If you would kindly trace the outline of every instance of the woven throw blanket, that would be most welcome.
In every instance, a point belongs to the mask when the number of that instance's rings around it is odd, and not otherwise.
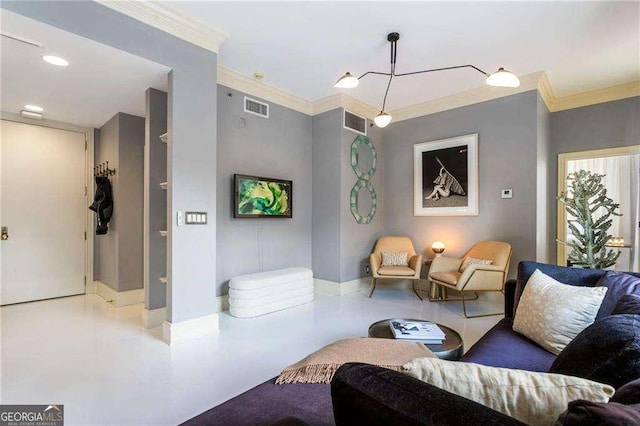
[[[417,342],[410,342],[387,339],[371,338],[355,338],[335,342],[309,355],[300,361],[284,369],[277,379],[275,384],[306,383],[330,383],[336,371],[342,364],[350,362],[362,362],[402,372],[402,365],[416,358],[427,357],[436,357],[424,344]]]

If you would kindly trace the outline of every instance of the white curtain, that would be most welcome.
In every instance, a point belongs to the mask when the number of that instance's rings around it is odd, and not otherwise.
[[[609,233],[616,237],[623,237],[626,244],[632,244],[633,258],[629,261],[630,249],[621,249],[622,253],[615,268],[638,271],[639,261],[638,244],[640,237],[638,226],[640,219],[640,155],[624,155],[617,156],[575,160],[570,160],[567,164],[567,173],[572,173],[581,170],[585,170],[600,174],[604,174],[603,183],[607,189],[607,195],[620,205],[621,217],[612,216],[612,224]]]

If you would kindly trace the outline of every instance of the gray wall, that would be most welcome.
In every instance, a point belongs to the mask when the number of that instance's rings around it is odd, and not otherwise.
[[[271,103],[267,119],[243,112],[244,93],[219,85],[218,114],[217,217],[218,234],[217,239],[217,294],[227,293],[229,279],[237,275],[297,266],[311,268],[312,206],[312,117]],[[289,219],[274,218],[252,219],[234,219],[232,215],[232,185],[234,173],[289,180],[293,181],[293,217]]]
[[[377,196],[377,212],[370,224],[357,224],[350,210],[350,197],[352,189],[357,180],[350,163],[351,145],[358,134],[343,128],[343,109],[339,108],[313,117],[313,268],[315,277],[326,280],[340,283],[350,281],[367,275],[365,269],[370,254],[377,238],[383,234],[384,200],[383,194],[384,180],[383,146],[382,130],[376,127],[368,127],[368,135],[375,147],[378,155],[377,170],[372,179]]]
[[[550,174],[550,168],[549,154],[551,141],[550,132],[550,114],[541,96],[538,93],[537,100],[537,165],[536,180],[537,184],[536,203],[536,261],[545,263],[554,262],[550,255],[550,247],[554,243],[555,239],[552,234],[554,221],[549,215],[550,192],[552,189]]]
[[[557,202],[555,198],[557,191],[558,154],[616,147],[628,146],[640,144],[640,96],[617,101],[593,105],[552,113],[550,122],[551,146],[549,158],[550,174],[550,184],[548,209],[552,224],[550,231],[553,237],[550,246],[551,259],[555,261],[557,249],[555,244],[557,213]]]
[[[341,183],[342,165],[341,161],[336,161],[341,158],[342,128],[342,109],[338,108],[313,117],[312,131],[313,145],[313,204],[312,246],[313,269],[315,278],[336,282],[341,282],[341,243]]]
[[[519,260],[536,258],[536,215],[537,101],[537,91],[532,91],[482,103],[390,124],[385,131],[384,140],[385,205],[384,222],[385,233],[389,235],[406,235],[411,237],[417,251],[433,257],[430,247],[432,242],[438,240],[445,242],[447,255],[455,256],[464,254],[474,243],[488,239],[508,241],[514,249],[511,270],[512,277]],[[413,144],[472,133],[479,133],[479,215],[468,217],[413,217]],[[513,199],[501,199],[500,195],[503,188],[513,188]]]
[[[118,286],[118,229],[116,221],[119,210],[119,199],[117,195],[117,182],[120,175],[117,174],[111,178],[113,195],[116,207],[108,225],[109,229],[107,234],[94,236],[94,243],[94,280],[99,281],[117,290]],[[109,160],[109,167],[119,170],[118,157],[119,143],[119,121],[117,113],[98,130],[99,140],[94,142],[94,157],[96,166]],[[94,216],[94,231],[96,225],[95,214]]]
[[[118,291],[125,291],[142,288],[143,284],[142,266],[143,262],[142,244],[143,226],[143,168],[144,118],[122,113],[118,113],[100,128],[100,137],[95,149],[94,155],[96,165],[109,160],[109,167],[116,170],[116,174],[111,177],[111,181],[114,204],[114,212],[109,225],[109,232],[105,235],[96,235],[95,240],[94,260],[97,264],[98,276],[93,278],[98,280]]]
[[[122,113],[119,113],[119,168],[116,172],[117,177],[118,207],[119,214],[116,219],[118,236],[118,291],[124,291],[143,288],[143,188],[144,142],[145,122],[144,118]]]
[[[377,200],[377,208],[373,220],[368,224],[358,224],[352,214],[350,208],[350,197],[352,189],[357,180],[350,163],[351,155],[351,145],[358,134],[343,128],[342,122],[339,122],[341,133],[341,160],[340,219],[341,223],[340,230],[341,234],[340,243],[341,247],[340,256],[340,278],[338,282],[347,282],[368,275],[364,269],[369,263],[369,256],[377,239],[384,234],[384,167],[383,144],[383,130],[375,126],[368,126],[368,136],[375,148],[378,156],[376,171],[372,178],[372,184],[376,192]],[[360,212],[366,214],[366,209]]]
[[[216,269],[214,260],[216,256],[216,139],[217,55],[93,2],[37,1],[3,1],[0,7],[148,59],[172,68],[169,81],[168,156],[168,177],[171,187],[169,192],[168,284],[167,320],[174,323],[216,313],[215,291]],[[208,211],[209,225],[176,227],[173,219],[177,212],[187,210]]]
[[[167,241],[158,231],[167,229],[167,191],[161,189],[160,184],[167,181],[167,145],[160,140],[160,135],[167,133],[167,94],[157,89],[150,88],[146,91],[145,144],[145,164],[146,182],[148,186],[145,191],[145,209],[147,228],[145,232],[146,244],[144,281],[145,285],[145,305],[147,309],[156,309],[166,306],[166,285],[160,282],[160,277],[166,277],[167,255]]]

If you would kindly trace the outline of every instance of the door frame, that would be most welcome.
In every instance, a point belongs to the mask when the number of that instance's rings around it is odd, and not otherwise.
[[[640,154],[640,145],[633,145],[629,146],[583,151],[558,154],[557,196],[565,191],[566,178],[566,170],[568,161],[595,158]],[[566,245],[558,241],[566,241],[566,211],[558,199],[557,204],[557,254],[556,263],[562,266],[566,266]]]
[[[2,120],[68,131],[84,134],[85,138],[85,204],[87,208],[84,218],[84,228],[86,233],[85,248],[84,252],[85,256],[84,262],[85,268],[85,294],[95,293],[95,287],[93,274],[94,266],[94,234],[90,229],[90,224],[93,224],[93,212],[88,209],[89,203],[94,198],[95,190],[93,182],[94,152],[95,146],[94,133],[95,129],[86,127],[79,126],[68,123],[44,119],[40,120],[28,119],[17,114],[11,113],[0,112],[0,119]]]

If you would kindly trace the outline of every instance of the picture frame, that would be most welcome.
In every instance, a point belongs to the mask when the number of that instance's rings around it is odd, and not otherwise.
[[[293,202],[293,186],[291,180],[287,180],[254,176],[250,175],[234,174],[233,179],[233,218],[292,218]]]
[[[478,133],[414,144],[414,216],[478,216]]]

